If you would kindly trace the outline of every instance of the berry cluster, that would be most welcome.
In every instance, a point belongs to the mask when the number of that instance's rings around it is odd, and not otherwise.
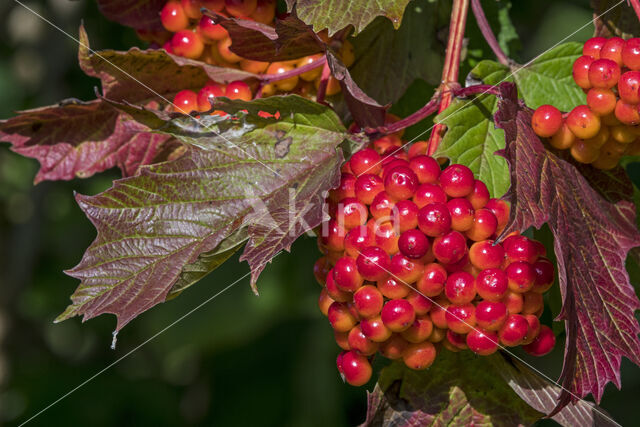
[[[435,159],[425,155],[425,143],[414,144],[408,154],[398,148],[399,136],[393,135],[373,143],[372,147],[356,152],[343,167],[340,185],[328,193],[327,206],[331,219],[323,224],[318,244],[324,255],[314,265],[314,274],[323,288],[319,298],[319,307],[334,329],[336,342],[344,350],[337,358],[338,369],[347,382],[355,386],[367,383],[372,373],[370,358],[377,352],[390,359],[401,359],[412,369],[427,369],[442,348],[452,351],[468,349],[480,355],[489,355],[502,346],[522,346],[528,353],[538,356],[546,354],[555,346],[555,337],[551,329],[540,324],[539,318],[543,310],[543,294],[554,282],[554,267],[548,259],[543,244],[518,234],[511,235],[497,245],[493,240],[505,227],[509,214],[507,202],[491,198],[484,183],[475,179],[471,170],[455,163],[442,170]]]
[[[593,37],[584,44],[583,53],[573,64],[573,80],[587,93],[587,105],[581,105],[576,107],[564,117],[558,109],[550,105],[543,105],[534,112],[531,125],[534,131],[540,137],[547,138],[551,146],[559,150],[569,149],[572,156],[578,162],[590,164],[599,169],[608,170],[616,166],[623,155],[640,155],[640,52],[640,38],[633,38],[626,41],[618,37],[607,38]]]
[[[217,83],[213,81],[209,81],[198,93],[190,90],[183,90],[177,93],[173,101],[173,107],[174,111],[187,114],[193,111],[205,112],[211,110],[211,101],[218,96],[224,96],[231,99],[238,99],[246,101],[250,101],[253,96],[252,91],[248,84],[242,81],[234,81],[225,86]],[[219,115],[226,115],[221,111],[213,111],[212,114]]]

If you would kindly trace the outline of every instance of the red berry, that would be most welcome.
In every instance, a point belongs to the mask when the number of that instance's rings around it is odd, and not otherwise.
[[[415,173],[418,178],[420,184],[430,183],[434,183],[437,181],[440,174],[440,166],[436,160],[432,157],[424,155],[420,155],[410,159],[409,166]]]
[[[379,352],[385,357],[392,360],[398,359],[402,357],[403,353],[409,344],[401,335],[397,334],[392,334],[391,337],[380,345]]]
[[[418,259],[426,255],[430,248],[430,244],[428,239],[421,231],[414,229],[403,232],[400,236],[398,242],[399,249],[401,253],[409,258]]]
[[[501,266],[504,260],[505,252],[502,245],[496,243],[492,240],[486,240],[473,243],[469,250],[469,254],[470,262],[477,268],[482,269],[497,268]]]
[[[341,332],[347,332],[353,328],[357,324],[357,319],[353,315],[347,304],[339,302],[335,302],[330,305],[328,312],[328,318],[334,330]]]
[[[523,349],[528,353],[534,356],[543,356],[547,354],[552,351],[555,345],[556,338],[551,329],[547,325],[542,325],[539,333],[535,339],[529,344],[523,346]]]
[[[640,85],[640,71],[629,71],[622,74],[619,80],[618,85],[618,93],[622,101],[629,104],[638,104],[640,101],[639,91]]]
[[[594,113],[600,116],[604,116],[612,113],[615,109],[617,98],[615,94],[611,89],[599,88],[590,88],[587,94],[587,104]],[[555,148],[561,148],[560,146]]]
[[[453,198],[448,201],[447,204],[451,217],[451,229],[458,231],[466,231],[470,229],[473,224],[474,218],[474,211],[470,202],[465,198]]]
[[[356,176],[364,174],[371,174],[378,175],[382,168],[380,155],[374,150],[369,148],[365,148],[353,154],[349,162],[351,169]]]
[[[364,248],[373,245],[373,237],[366,226],[359,226],[351,229],[344,238],[344,250],[347,255],[353,258],[357,258]]]
[[[403,166],[397,166],[390,170],[385,176],[384,181],[385,190],[389,195],[397,200],[401,200],[408,199],[412,197],[418,185],[418,178],[414,172],[410,168]]]
[[[331,269],[328,274],[325,282],[325,286],[328,294],[333,301],[344,302],[348,302],[352,301],[353,295],[351,292],[345,291],[339,288],[336,283],[334,278],[333,269]]]
[[[225,0],[225,5],[226,11],[235,17],[247,17],[253,13],[256,9],[257,5],[257,0]]]
[[[532,116],[531,125],[536,135],[545,138],[551,137],[555,133],[560,130],[563,122],[561,112],[555,107],[551,105],[542,105],[536,109]]]
[[[443,342],[444,347],[451,351],[456,352],[462,350],[468,349],[466,342],[466,335],[456,333],[450,330],[447,330],[446,336],[447,340]]]
[[[344,250],[345,237],[346,233],[345,229],[335,220],[331,219],[323,224],[322,235],[322,242],[329,250],[334,251],[340,251]]]
[[[465,304],[470,302],[476,297],[476,288],[474,276],[466,272],[460,271],[452,274],[447,278],[444,291],[447,298],[454,304]]]
[[[457,231],[452,231],[442,236],[436,237],[433,243],[432,249],[435,256],[441,263],[446,264],[454,263],[462,259],[466,253],[467,250],[465,237]]]
[[[367,338],[362,332],[360,326],[357,325],[351,329],[348,334],[348,343],[350,350],[355,352],[364,356],[369,356],[374,354],[377,352],[379,344]]]
[[[489,200],[485,206],[485,208],[490,210],[496,217],[498,224],[498,230],[502,230],[506,225],[509,219],[510,211],[510,207],[508,203],[503,200],[494,198]]]
[[[274,19],[276,11],[277,1],[275,0],[257,0],[257,6],[255,10],[251,15],[251,19],[257,22],[264,24],[271,24]]]
[[[202,6],[200,0],[181,0],[181,4],[188,18],[195,20],[201,18],[202,14],[200,10]]]
[[[183,114],[188,114],[194,111],[198,111],[198,102],[196,93],[190,90],[182,90],[175,95],[173,102],[173,107],[174,111],[179,112]]]
[[[367,222],[368,212],[367,207],[356,198],[349,197],[341,200],[338,204],[336,219],[340,225],[342,225],[347,231],[358,226],[363,225]]]
[[[436,350],[434,345],[428,341],[420,343],[412,343],[407,346],[402,355],[405,365],[411,369],[418,370],[422,370],[431,366],[436,356]]]
[[[180,3],[176,1],[170,1],[165,4],[160,13],[161,22],[165,29],[171,32],[175,32],[186,29],[189,24],[188,18]]]
[[[409,162],[396,156],[389,156],[383,158],[382,165],[382,169],[381,176],[384,180],[391,170],[395,169],[397,167],[405,167],[409,169]]]
[[[425,315],[416,317],[413,324],[409,328],[402,332],[401,331],[401,336],[409,342],[412,343],[419,343],[424,341],[429,338],[433,331],[433,324],[429,316]]]
[[[498,268],[489,268],[481,271],[476,278],[476,291],[483,299],[496,302],[502,300],[506,294],[508,289],[508,278],[505,272]]]
[[[469,302],[464,304],[458,305],[451,304],[447,309],[445,316],[449,330],[459,334],[465,334],[472,330],[476,323],[475,306]]]
[[[212,107],[212,102],[214,98],[220,96],[224,96],[224,92],[222,88],[217,84],[213,83],[207,83],[198,93],[197,98],[198,110],[202,112],[210,110]]]
[[[457,164],[453,164],[443,170],[440,176],[440,186],[449,197],[465,197],[473,191],[475,180],[472,171],[466,166]]]
[[[523,307],[524,301],[523,295],[521,293],[517,293],[510,290],[508,290],[505,294],[501,301],[507,307],[507,311],[511,314],[516,314],[521,312]]]
[[[402,200],[396,203],[392,211],[393,223],[401,233],[408,230],[415,229],[418,225],[418,207],[411,200]]]
[[[382,280],[389,276],[389,273],[391,260],[389,256],[382,248],[375,246],[369,246],[362,251],[357,258],[356,262],[359,274],[366,280],[373,281]]]
[[[404,299],[394,299],[387,302],[382,309],[381,316],[383,322],[392,332],[401,332],[409,328],[415,319],[415,312],[412,305]]]
[[[603,46],[600,51],[600,58],[608,59],[616,63],[619,67],[623,65],[622,52],[625,42],[622,38],[618,37],[612,37],[607,40]]]
[[[640,124],[640,114],[638,110],[637,105],[625,103],[624,101],[618,99],[615,109],[614,113],[616,118],[621,122],[628,125],[635,125]]]
[[[444,266],[448,273],[452,273],[462,271],[471,272],[473,267],[469,262],[469,256],[466,252],[460,260],[453,263],[449,263],[444,265]]]
[[[474,180],[474,186],[473,191],[468,195],[466,197],[470,202],[473,208],[476,210],[483,208],[486,205],[490,198],[489,192],[486,186],[483,182],[479,180]]]
[[[338,258],[333,270],[333,276],[335,281],[339,288],[346,291],[354,292],[362,286],[364,280],[358,271],[356,262],[353,258],[347,257]]]
[[[600,131],[600,118],[591,111],[587,105],[579,105],[572,110],[568,115],[566,120],[566,124],[574,135],[578,138],[583,139],[588,139],[594,137]]]
[[[344,375],[342,365],[343,358],[344,354],[346,354],[347,351],[341,351],[343,352],[339,353],[336,359],[336,362],[337,368],[343,379],[344,382]]]
[[[326,281],[327,275],[331,268],[331,266],[327,258],[323,256],[317,260],[314,264],[313,270],[314,276],[319,284],[323,287]]]
[[[479,209],[475,211],[472,226],[466,233],[466,234],[469,239],[477,242],[482,241],[487,239],[496,233],[498,224],[495,216],[489,209]]]
[[[424,271],[424,265],[416,260],[408,258],[401,254],[395,254],[391,260],[390,267],[390,272],[392,276],[406,284],[414,283],[421,277]]]
[[[349,332],[343,332],[335,331],[334,329],[334,338],[336,342],[337,345],[343,350],[348,351],[351,349],[348,340]]]
[[[630,69],[635,71],[640,70],[640,38],[631,38],[626,41],[621,54],[624,65]]]
[[[356,179],[354,187],[356,198],[364,204],[368,205],[372,203],[376,195],[384,190],[384,185],[381,178],[379,176],[371,174],[363,174]]]
[[[329,295],[326,289],[323,289],[320,294],[318,301],[318,306],[322,314],[326,316],[328,315],[328,311],[329,307],[334,301]]]
[[[434,184],[422,184],[417,188],[412,200],[420,209],[432,203],[441,203],[443,204],[447,202],[447,196],[442,189],[438,186]]]
[[[592,63],[594,62],[594,58],[587,56],[581,56],[574,62],[572,71],[574,80],[578,86],[584,89],[588,89],[592,87],[592,84],[589,78],[589,70]]]
[[[430,263],[425,266],[423,276],[416,282],[416,288],[424,295],[430,297],[434,297],[442,293],[447,277],[447,273],[444,267],[438,263]]]
[[[523,261],[517,261],[512,263],[506,268],[505,272],[508,278],[509,288],[514,292],[523,293],[529,291],[533,286],[536,277],[534,268],[530,263]]]
[[[211,11],[215,11],[218,12],[222,10],[224,8],[225,4],[224,0],[200,0],[201,6]]]
[[[526,336],[529,325],[525,317],[517,314],[510,314],[507,318],[504,324],[499,330],[498,334],[500,341],[503,345],[511,347],[519,345]]]
[[[409,158],[411,159],[418,156],[422,155],[426,155],[426,154],[428,147],[428,142],[426,141],[416,141],[409,147],[408,154]]]
[[[544,258],[539,258],[533,265],[535,272],[535,278],[534,285],[532,289],[533,292],[543,293],[547,291],[553,284],[554,280],[554,266],[548,259]]]
[[[609,59],[598,59],[593,61],[589,67],[589,72],[588,74],[590,83],[593,87],[604,88],[612,88],[617,84],[620,77],[620,68],[615,62]]]
[[[353,386],[361,386],[367,383],[370,379],[372,375],[372,368],[368,360],[365,356],[360,355],[353,351],[349,351],[342,356],[342,372],[346,381]]]
[[[392,332],[386,327],[382,321],[381,316],[378,316],[366,319],[361,319],[360,327],[363,333],[366,337],[372,341],[380,343],[386,341],[391,336]]]
[[[593,37],[585,42],[583,49],[582,54],[589,56],[595,59],[599,59],[601,50],[604,45],[607,41],[607,39],[603,37]]]
[[[478,326],[490,331],[496,331],[500,329],[506,320],[508,315],[507,307],[502,302],[482,301],[477,304],[475,313]]]
[[[442,203],[432,203],[420,209],[417,216],[419,229],[425,234],[432,237],[441,236],[448,232],[451,228],[452,220],[448,206]]]
[[[171,45],[173,52],[177,55],[192,59],[196,59],[200,57],[204,50],[204,44],[199,34],[190,30],[180,30],[174,34],[171,40]]]
[[[203,38],[208,41],[213,42],[218,41],[224,39],[228,37],[228,33],[226,29],[220,24],[216,24],[214,20],[210,17],[205,15],[200,19],[198,26],[199,31]]]
[[[432,306],[433,305],[432,300],[428,298],[415,291],[411,291],[405,299],[412,305],[417,316],[421,316],[427,314]]]
[[[527,334],[522,344],[524,345],[529,344],[537,337],[541,329],[541,325],[539,319],[536,315],[532,314],[528,314],[524,316],[527,321],[529,326]]]
[[[543,309],[544,303],[543,295],[539,293],[529,291],[523,294],[523,307],[521,312],[524,314],[532,314],[536,313],[542,309]]]
[[[372,202],[369,207],[370,212],[373,218],[378,219],[383,218],[388,220],[392,219],[392,210],[395,205],[395,201],[384,191],[382,191],[375,196]]]
[[[521,235],[513,235],[505,239],[502,244],[507,258],[512,261],[525,261],[531,263],[535,262],[538,257],[539,250],[537,245],[531,240],[525,236]]]
[[[225,96],[231,99],[236,99],[246,101],[250,101],[252,98],[252,93],[250,88],[245,82],[241,81],[233,81],[227,85],[225,92]]]
[[[498,348],[498,335],[494,332],[478,329],[474,329],[469,332],[466,337],[466,343],[470,350],[479,355],[486,356],[490,355],[496,352]]]
[[[375,244],[385,250],[390,255],[396,254],[399,250],[398,245],[398,239],[399,237],[395,229],[395,228],[391,222],[385,222],[374,227],[374,238]]]
[[[432,321],[437,328],[443,329],[447,329],[448,327],[446,319],[446,313],[447,309],[451,304],[446,297],[442,296],[443,297],[438,297],[434,300],[434,304],[430,311],[430,316]]]
[[[397,279],[393,277],[388,277],[387,279],[377,282],[377,287],[386,298],[393,299],[400,299],[406,297],[409,293],[411,289],[404,283]]]
[[[377,287],[370,285],[365,285],[356,291],[353,295],[353,300],[354,306],[360,317],[365,318],[373,317],[379,315],[382,309],[384,303],[384,299],[382,294]]]
[[[340,182],[337,188],[331,190],[329,195],[331,200],[338,202],[346,198],[355,198],[355,187],[356,177],[350,173],[342,172]]]

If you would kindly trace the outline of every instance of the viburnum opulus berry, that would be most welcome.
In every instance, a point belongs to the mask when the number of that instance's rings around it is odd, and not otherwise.
[[[411,369],[426,369],[433,363],[439,351],[472,351],[479,355],[489,355],[501,347],[523,345],[530,354],[544,355],[556,344],[551,330],[539,323],[544,306],[543,294],[554,282],[554,269],[541,243],[514,232],[499,242],[495,240],[509,221],[509,205],[502,200],[490,198],[488,188],[465,166],[453,164],[441,171],[437,160],[424,155],[424,150],[410,150],[410,156],[392,139],[387,138],[354,154],[343,169],[339,186],[328,193],[330,219],[320,227],[319,248],[325,253],[314,266],[314,274],[323,287],[318,304],[334,329],[336,342],[343,351],[337,361],[339,372],[349,384],[364,385],[372,376],[371,361],[376,352],[387,358],[401,360]]]

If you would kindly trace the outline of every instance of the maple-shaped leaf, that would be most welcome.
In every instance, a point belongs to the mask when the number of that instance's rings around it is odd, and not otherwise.
[[[57,321],[81,314],[85,320],[103,313],[114,313],[117,317],[116,331],[144,311],[166,299],[171,289],[178,284],[177,292],[201,277],[249,236],[243,257],[251,265],[253,285],[266,263],[281,250],[288,250],[295,239],[320,223],[323,218],[321,206],[324,192],[337,184],[342,155],[337,148],[344,139],[347,131],[329,108],[297,96],[273,97],[246,102],[221,98],[215,101],[215,109],[238,113],[237,117],[222,119],[218,116],[203,115],[200,119],[111,102],[129,112],[137,111],[137,119],[146,120],[145,124],[176,137],[190,147],[182,157],[176,160],[143,168],[139,176],[115,181],[112,188],[95,196],[77,195],[77,202],[98,230],[98,237],[87,250],[79,265],[67,272],[82,282],[72,297],[72,303]],[[279,114],[281,118],[258,116],[260,111]]]
[[[385,16],[396,29],[400,25],[405,8],[410,0],[381,0],[374,2],[363,0],[286,0],[289,10],[295,10],[300,18],[305,22],[313,26],[315,32],[327,29],[330,35],[351,25],[355,29],[355,33],[359,33],[372,21],[378,16]]]
[[[625,38],[636,37],[640,34],[640,23],[634,10],[628,1],[621,2],[618,0],[591,0],[591,5],[594,10],[594,14],[595,36],[606,37],[611,37],[616,36]]]
[[[489,357],[478,357],[470,352],[455,353],[445,350],[439,352],[433,365],[425,371],[416,371],[408,368],[401,362],[395,362],[383,369],[373,392],[368,395],[367,419],[361,426],[388,426],[401,427],[435,425],[515,426],[532,424],[543,415],[525,403],[499,375]]]
[[[142,30],[155,30],[153,31],[163,30],[162,24],[160,18],[160,12],[167,0],[97,0],[98,6],[101,13],[107,18],[120,24]]]
[[[35,178],[35,184],[44,180],[70,180],[77,177],[86,178],[94,174],[116,166],[122,170],[124,176],[135,175],[141,165],[152,163],[165,148],[177,149],[175,141],[167,135],[149,133],[147,128],[109,106],[101,101],[84,102],[70,100],[60,104],[21,112],[15,117],[0,121],[0,141],[11,142],[12,150],[24,156],[37,159],[41,166]]]
[[[558,274],[563,303],[558,319],[564,320],[567,336],[563,369],[560,379],[564,390],[560,397],[559,408],[571,400],[591,393],[599,401],[606,385],[610,381],[620,388],[620,363],[623,355],[636,364],[640,364],[640,327],[634,315],[640,304],[625,269],[625,260],[630,249],[640,245],[640,234],[636,226],[636,212],[633,204],[625,199],[613,203],[593,188],[576,167],[546,149],[530,127],[531,111],[518,101],[515,86],[504,82],[500,87],[502,93],[495,119],[498,126],[504,129],[506,138],[505,156],[511,169],[511,186],[509,197],[512,204],[510,221],[503,234],[524,230],[532,226],[539,228],[546,222],[554,235],[554,248],[558,263]],[[606,187],[617,185],[615,181],[610,181],[609,185],[599,185]],[[603,174],[601,180],[606,180],[608,175]]]
[[[249,20],[237,18],[228,18],[211,11],[210,16],[227,30],[232,41],[229,49],[240,56],[251,60],[272,62],[296,59],[322,52],[326,49],[326,45],[316,34],[311,27],[299,19],[294,14],[290,14],[281,19],[276,18],[274,26],[272,26]]]

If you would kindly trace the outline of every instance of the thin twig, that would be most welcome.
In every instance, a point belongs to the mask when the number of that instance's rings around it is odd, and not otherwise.
[[[328,63],[326,63],[326,56],[325,59],[325,63],[322,71],[321,78],[317,91],[316,100],[320,103],[324,103],[325,96],[329,78],[331,76],[331,72]]]
[[[500,46],[488,22],[482,7],[480,0],[471,0],[471,6],[479,28],[488,44],[496,56],[499,62],[504,65],[509,65],[509,59]]]

